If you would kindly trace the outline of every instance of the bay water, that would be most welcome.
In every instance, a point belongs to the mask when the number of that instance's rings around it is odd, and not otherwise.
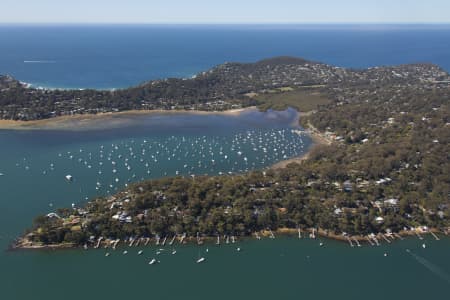
[[[423,241],[413,238],[378,247],[365,246],[352,248],[341,242],[280,237],[258,241],[251,239],[228,245],[174,246],[178,253],[172,256],[169,246],[157,256],[158,247],[129,248],[126,256],[118,249],[105,258],[105,250],[7,251],[9,243],[31,225],[34,216],[73,204],[80,205],[92,197],[111,194],[138,180],[170,176],[234,174],[267,167],[278,161],[305,153],[311,147],[311,138],[294,130],[297,113],[288,109],[284,112],[247,112],[238,116],[181,114],[140,116],[104,122],[94,122],[92,126],[69,126],[65,128],[17,131],[0,130],[0,238],[0,294],[2,299],[119,299],[123,298],[194,299],[380,299],[403,299],[444,298],[450,293],[450,240],[441,234],[439,242],[428,236]],[[356,67],[432,61],[450,71],[450,29],[446,26],[280,26],[4,26],[0,28],[0,71],[37,86],[64,88],[99,88],[104,89],[126,87],[150,79],[169,77],[187,77],[228,60],[248,62],[276,55],[293,55],[346,67]],[[199,256],[207,258],[204,264],[194,263]],[[160,264],[148,265],[151,258],[160,259]],[[73,182],[67,182],[65,175],[73,175]]]

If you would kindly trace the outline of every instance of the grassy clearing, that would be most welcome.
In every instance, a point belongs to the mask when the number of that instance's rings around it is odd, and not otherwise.
[[[321,105],[325,105],[330,103],[330,100],[323,96],[319,93],[312,90],[299,89],[297,90],[291,90],[272,93],[259,94],[253,97],[259,102],[258,108],[262,110],[272,109],[277,110],[283,110],[289,107],[297,108],[296,109],[301,112],[306,112],[311,111],[317,109]]]

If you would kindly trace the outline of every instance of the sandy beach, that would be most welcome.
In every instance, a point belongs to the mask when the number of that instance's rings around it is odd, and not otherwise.
[[[297,157],[295,157],[281,161],[277,163],[276,163],[269,168],[274,169],[276,169],[285,168],[288,164],[293,163],[300,163],[308,159],[309,159],[311,152],[317,147],[323,145],[331,145],[332,142],[317,131],[315,130],[306,130],[307,134],[312,138],[313,142],[312,146],[308,150],[307,152]]]
[[[119,127],[125,125],[137,116],[163,115],[180,114],[211,115],[219,115],[238,116],[243,113],[257,110],[257,107],[247,107],[245,108],[235,109],[223,111],[210,111],[188,110],[134,110],[119,112],[113,112],[94,114],[89,114],[62,116],[47,119],[28,121],[0,120],[0,129],[15,130],[53,130],[57,129],[70,130],[77,130],[102,127],[109,128]]]

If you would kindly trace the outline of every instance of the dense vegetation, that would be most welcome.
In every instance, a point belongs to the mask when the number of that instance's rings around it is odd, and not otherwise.
[[[443,229],[450,227],[450,84],[434,80],[406,82],[380,80],[361,83],[351,82],[314,87],[315,91],[329,99],[329,103],[318,106],[315,112],[301,119],[302,125],[333,141],[332,145],[316,147],[308,159],[300,164],[293,163],[283,169],[258,171],[236,176],[181,178],[166,178],[137,183],[113,197],[95,199],[82,208],[58,210],[59,217],[39,216],[26,239],[35,243],[54,244],[69,242],[79,245],[88,242],[91,237],[122,238],[133,236],[171,235],[178,233],[213,235],[220,234],[248,235],[258,230],[283,228],[321,228],[337,234],[363,235],[391,230],[397,232],[406,228],[425,226]]]
[[[91,114],[129,110],[149,110],[156,109],[171,110],[176,109],[219,110],[263,104],[267,107],[275,106],[272,100],[277,101],[272,96],[264,97],[277,89],[294,89],[308,87],[343,85],[386,84],[414,84],[425,81],[449,80],[449,76],[437,66],[426,64],[356,70],[345,69],[292,57],[278,57],[253,63],[225,63],[188,79],[173,78],[150,81],[137,86],[124,89],[107,91],[89,90],[46,90],[31,88],[8,76],[0,76],[0,119],[19,120],[33,120],[65,115],[84,114]],[[284,100],[284,105],[296,104],[297,97],[290,100]],[[292,94],[286,96],[292,99]],[[314,94],[313,99],[319,97]]]

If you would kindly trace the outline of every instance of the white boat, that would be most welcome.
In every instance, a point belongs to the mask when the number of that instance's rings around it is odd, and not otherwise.
[[[149,263],[149,265],[152,265],[156,263],[157,261],[154,257]]]
[[[241,250],[241,248],[239,247],[236,249],[239,253]]]
[[[140,250],[138,253],[138,255],[141,255],[143,252],[143,250]]]
[[[0,173],[0,176],[4,176],[4,173]]]
[[[126,250],[124,252],[123,250],[123,255],[125,255],[129,252]]]
[[[71,175],[66,175],[65,177],[67,181],[72,181],[73,180],[73,176]]]
[[[110,253],[108,251],[105,255],[106,257],[110,256]]]
[[[422,244],[422,248],[426,249],[424,248],[426,248],[426,244]]]
[[[178,252],[174,249],[171,254],[173,255],[177,253]]]
[[[201,263],[205,261],[206,259],[203,257],[199,258],[196,262],[197,263]]]

